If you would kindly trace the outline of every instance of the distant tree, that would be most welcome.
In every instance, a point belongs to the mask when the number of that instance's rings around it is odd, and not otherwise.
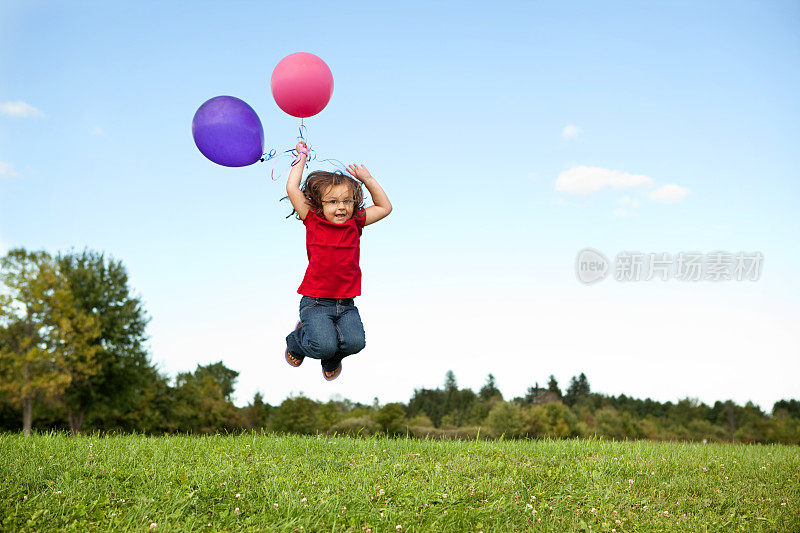
[[[533,387],[528,388],[522,402],[524,405],[529,406],[538,403],[540,395],[545,389],[540,387],[537,381]]]
[[[22,247],[10,251],[0,262],[0,279],[4,288],[0,297],[0,392],[23,409],[23,433],[30,435],[34,402],[38,400],[53,402],[60,398],[71,383],[91,378],[98,370],[96,340],[99,335],[96,315],[83,311],[50,255],[45,252],[28,252]]]
[[[725,402],[725,414],[727,419],[728,425],[729,437],[731,442],[735,441],[736,426],[735,405],[730,399]]]
[[[444,386],[443,397],[444,404],[441,409],[442,417],[440,424],[452,425],[458,427],[466,423],[469,418],[471,409],[473,404],[476,400],[476,395],[472,390],[468,389],[459,390],[454,373],[450,369],[446,374]]]
[[[748,400],[745,406],[737,409],[739,416],[739,426],[735,434],[736,441],[746,443],[764,442],[769,432],[769,421],[767,415],[763,412],[759,406]]]
[[[525,428],[522,411],[522,407],[502,401],[498,401],[491,410],[486,419],[486,423],[492,430],[495,436],[499,436],[503,435],[507,438],[516,438],[522,435]]]
[[[700,409],[701,403],[698,398],[693,398],[687,397],[678,401],[678,403],[672,406],[667,416],[682,426],[687,427],[692,420],[702,418]]]
[[[773,418],[766,436],[766,441],[771,443],[792,444],[796,444],[800,443],[800,417],[792,416],[790,409],[792,400],[788,402],[781,400],[774,405],[773,410]]]
[[[405,434],[407,421],[405,409],[401,403],[389,403],[382,407],[373,417],[375,421],[386,434],[390,436],[396,435]]]
[[[247,422],[247,427],[254,429],[266,427],[270,412],[271,406],[263,401],[263,396],[259,390],[254,395],[253,399],[244,409],[244,416]]]
[[[588,380],[582,371],[577,378],[573,376],[571,379],[567,392],[563,399],[565,404],[569,406],[575,405],[579,400],[588,396],[590,392],[590,388]]]
[[[147,355],[145,327],[149,321],[139,297],[133,296],[128,285],[128,274],[122,262],[104,258],[105,254],[84,249],[81,253],[71,252],[57,255],[58,270],[66,280],[76,305],[84,312],[98,317],[100,333],[94,344],[97,349],[98,372],[71,381],[61,400],[67,410],[72,432],[79,432],[87,416],[93,418],[95,425],[103,427],[133,411],[144,409],[145,390],[150,387],[155,371]]]
[[[559,388],[558,383],[554,375],[550,374],[549,378],[547,391],[556,394],[560,400],[562,398],[562,394]]]
[[[220,363],[204,366],[198,364],[195,373],[181,372],[176,376],[176,380],[174,416],[177,420],[180,430],[204,433],[213,433],[219,430],[230,431],[245,427],[246,421],[243,414],[229,399],[230,376],[239,373],[226,368]]]
[[[200,380],[207,376],[217,382],[220,386],[223,397],[228,401],[235,390],[235,384],[238,378],[239,372],[228,368],[224,365],[222,361],[218,362],[204,366],[199,364],[194,374],[194,378]]]
[[[130,410],[120,410],[118,416],[114,417],[109,416],[101,421],[93,420],[93,427],[102,423],[103,428],[129,432],[133,431],[159,434],[175,432],[181,430],[175,415],[175,411],[178,399],[177,391],[169,384],[173,381],[167,374],[159,372],[156,368],[152,367],[147,370],[146,385],[141,388],[141,397],[137,400],[138,408]]]
[[[300,434],[314,434],[318,432],[317,421],[317,403],[301,394],[298,396],[291,396],[283,401],[274,411],[271,420],[272,428],[277,431]]]
[[[457,384],[456,380],[455,375],[452,370],[447,370],[444,386],[445,392],[453,392],[458,390]]]
[[[535,437],[548,436],[561,438],[572,436],[579,436],[579,421],[573,412],[566,405],[561,402],[550,402],[543,405],[536,405],[523,411],[523,419],[525,431],[529,437]]]
[[[336,402],[332,401],[328,401],[327,403],[318,405],[316,413],[317,413],[317,426],[322,431],[327,431],[344,417],[344,413],[340,409]]]
[[[496,385],[495,378],[491,372],[487,378],[485,385],[480,389],[479,394],[479,398],[483,401],[488,401],[493,398],[498,398],[496,399],[502,400],[503,398],[502,394]]]
[[[452,418],[452,423],[458,427],[468,424],[470,419],[470,415],[474,405],[478,402],[478,396],[469,388],[457,391],[453,399],[452,406],[449,412]]]
[[[781,409],[785,411],[788,415],[795,418],[800,419],[800,401],[793,399],[788,400],[780,400],[776,402],[773,406],[772,413],[774,416]]]
[[[194,373],[184,372],[179,373],[176,378],[176,386],[180,387],[189,382],[198,382],[209,379],[215,382],[219,387],[220,393],[224,399],[229,400],[231,395],[235,389],[235,384],[238,378],[239,372],[228,368],[221,361],[207,365],[202,365],[198,364]]]
[[[445,408],[445,392],[439,389],[414,389],[414,392],[408,404],[408,416],[413,417],[422,412],[431,419],[436,427],[440,426],[442,418],[446,413]]]

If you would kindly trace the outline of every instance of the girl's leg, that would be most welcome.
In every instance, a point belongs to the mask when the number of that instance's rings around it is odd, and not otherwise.
[[[315,299],[304,296],[301,300],[300,313],[301,328],[290,333],[286,338],[287,346],[291,354],[300,357],[308,357],[316,359],[328,359],[334,356],[337,350],[337,333],[329,307],[317,303]]]
[[[324,368],[329,371],[335,370],[341,362],[344,357],[357,353],[364,349],[365,345],[365,332],[358,309],[352,304],[344,313],[340,314],[335,325],[338,336],[338,349],[335,356],[331,359],[323,362]]]

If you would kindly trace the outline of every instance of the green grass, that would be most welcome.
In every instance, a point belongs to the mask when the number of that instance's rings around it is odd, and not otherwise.
[[[18,434],[0,434],[0,530],[45,530],[184,531],[188,530],[363,531],[434,531],[581,530],[604,531],[800,531],[800,446],[735,445],[609,441],[599,440],[429,441],[407,439],[281,436],[249,434],[234,436],[71,436],[53,433],[24,437]]]

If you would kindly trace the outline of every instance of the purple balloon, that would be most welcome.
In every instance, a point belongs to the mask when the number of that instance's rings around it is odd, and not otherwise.
[[[223,166],[236,167],[251,165],[260,159],[263,154],[264,134],[261,122],[255,111],[246,102],[231,96],[218,96],[208,100],[202,104],[195,114],[192,123],[192,132],[195,143],[202,154],[210,160]]]

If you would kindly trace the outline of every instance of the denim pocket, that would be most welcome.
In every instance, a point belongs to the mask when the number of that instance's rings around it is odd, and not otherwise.
[[[300,303],[300,313],[307,309],[315,306],[318,304],[318,300],[315,298],[303,296]]]

